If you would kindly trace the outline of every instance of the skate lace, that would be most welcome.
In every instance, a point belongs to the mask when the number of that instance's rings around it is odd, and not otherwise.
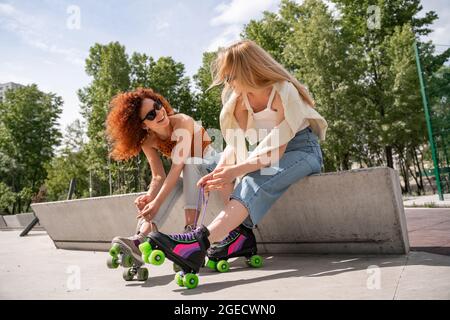
[[[200,187],[197,205],[197,214],[193,225],[189,226],[189,225],[185,227],[190,227],[193,231],[197,226],[197,219],[200,215],[201,210],[202,211],[202,215],[201,213],[202,219],[200,225],[203,225],[203,222],[205,217],[206,209],[208,202],[209,197],[205,197],[204,187]],[[196,240],[194,231],[189,232],[186,232],[175,234],[170,235],[169,237],[176,241],[183,242],[189,242],[195,240]]]
[[[193,232],[188,232],[190,233],[184,233],[174,234],[170,235],[171,238],[177,241],[180,241],[185,242],[195,240],[195,237]]]
[[[226,244],[236,239],[236,238],[241,234],[237,231],[234,230],[230,232],[226,238],[219,243],[220,244]]]

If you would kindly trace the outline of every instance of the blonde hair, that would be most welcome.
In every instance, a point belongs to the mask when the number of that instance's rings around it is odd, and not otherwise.
[[[279,81],[288,81],[292,83],[306,103],[313,107],[315,103],[305,86],[303,85],[284,68],[281,64],[274,60],[272,56],[254,42],[250,40],[242,40],[224,49],[219,50],[217,57],[211,66],[212,79],[212,83],[208,90],[216,86],[224,84],[225,86],[222,92],[222,99],[232,90],[227,78],[234,79],[241,85],[247,88],[262,88],[270,86]]]

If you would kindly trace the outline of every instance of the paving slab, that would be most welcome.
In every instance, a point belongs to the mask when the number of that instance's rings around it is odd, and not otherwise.
[[[410,242],[411,250],[420,251],[424,251],[437,254],[450,255],[450,208],[405,208],[405,212],[407,224],[408,236]]]

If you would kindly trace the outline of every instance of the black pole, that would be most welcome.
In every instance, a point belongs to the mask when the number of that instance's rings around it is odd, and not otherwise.
[[[40,220],[36,217],[34,217],[34,218],[28,226],[24,229],[20,235],[20,237],[23,237],[27,235],[31,230],[39,221]]]
[[[69,185],[69,190],[67,200],[71,200],[74,192],[75,192],[76,184],[76,179],[74,178],[72,178]]]

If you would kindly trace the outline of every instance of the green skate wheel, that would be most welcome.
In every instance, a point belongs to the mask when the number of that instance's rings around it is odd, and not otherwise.
[[[125,254],[122,257],[121,262],[122,266],[126,268],[128,268],[132,266],[133,264],[133,259],[131,255]]]
[[[206,266],[210,269],[212,270],[216,270],[216,268],[217,262],[208,259]]]
[[[108,257],[107,262],[107,267],[111,269],[115,269],[119,267],[119,265],[120,265],[117,257]]]
[[[131,271],[131,269],[125,269],[123,272],[123,278],[125,281],[129,281],[133,280],[134,275],[133,274]]]
[[[198,286],[199,280],[197,275],[195,274],[187,273],[183,278],[183,284],[186,288],[191,289],[195,288]]]
[[[146,241],[139,245],[139,249],[143,256],[145,256],[143,255],[149,256],[152,251],[152,247],[150,243]]]
[[[147,268],[139,268],[137,274],[137,280],[140,281],[146,281],[148,279],[149,273]]]
[[[263,262],[263,261],[262,257],[258,255],[253,255],[248,262],[249,265],[255,268],[258,268],[262,266]]]
[[[115,244],[110,248],[109,253],[112,257],[117,257],[120,253],[120,248],[119,244],[115,243],[117,244]]]
[[[178,286],[182,287],[184,286],[183,281],[183,276],[181,272],[177,272],[175,276],[175,281]]]
[[[174,263],[173,264],[173,269],[175,273],[179,273],[177,272],[182,271],[182,268],[178,265]]]
[[[165,260],[165,255],[163,251],[159,250],[153,250],[149,258],[150,263],[154,265],[162,265]]]
[[[225,272],[229,271],[229,267],[230,267],[228,262],[226,260],[222,260],[217,263],[216,268],[217,271],[222,273]]]

